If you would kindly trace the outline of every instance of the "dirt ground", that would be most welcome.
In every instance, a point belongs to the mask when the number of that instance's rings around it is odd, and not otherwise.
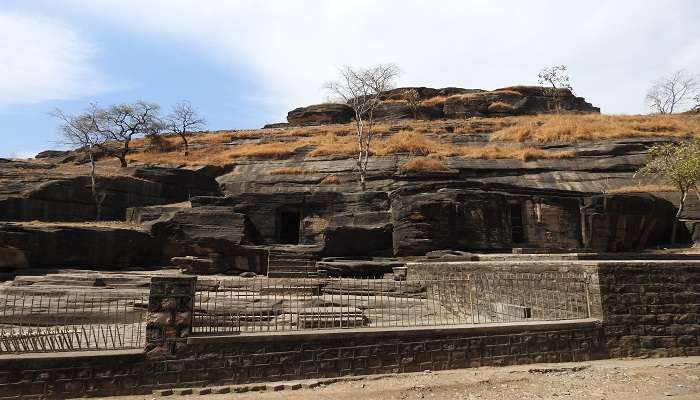
[[[700,357],[662,359],[607,360],[581,363],[543,364],[498,368],[484,368],[418,373],[376,377],[366,377],[356,381],[334,383],[312,389],[286,390],[277,392],[268,391],[230,394],[186,395],[175,395],[160,397],[154,395],[115,397],[111,400],[143,400],[162,399],[185,400],[195,399],[206,400],[238,399],[245,400],[270,400],[275,399],[304,400],[324,399],[341,400],[373,400],[439,399],[472,400],[587,399],[646,400],[666,398],[693,400],[700,400]]]

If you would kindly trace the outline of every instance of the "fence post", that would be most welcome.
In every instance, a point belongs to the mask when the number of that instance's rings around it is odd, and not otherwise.
[[[146,332],[146,351],[149,355],[158,356],[173,355],[179,347],[183,347],[192,329],[196,277],[164,277],[151,277]]]

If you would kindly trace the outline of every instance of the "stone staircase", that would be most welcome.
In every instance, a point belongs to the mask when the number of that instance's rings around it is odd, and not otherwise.
[[[316,259],[312,252],[318,248],[316,246],[294,245],[288,246],[275,246],[269,248],[268,277],[275,278],[288,277],[292,278],[305,277],[317,277]]]

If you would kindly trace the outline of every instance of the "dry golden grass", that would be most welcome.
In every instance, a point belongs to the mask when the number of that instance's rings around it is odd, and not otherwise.
[[[419,158],[414,158],[407,161],[400,166],[401,169],[405,171],[422,171],[426,172],[431,171],[445,171],[449,169],[441,160],[433,158],[423,157],[417,157]]]
[[[343,137],[339,137],[334,134],[329,134],[321,137],[310,138],[304,142],[307,144],[316,145],[315,149],[311,151],[306,155],[309,157],[315,157],[335,155],[355,155],[358,151],[358,146],[355,138],[351,136]]]
[[[301,167],[282,167],[267,171],[267,175],[301,175],[314,173]]]
[[[678,192],[678,188],[674,186],[670,185],[652,184],[640,184],[638,185],[634,185],[624,186],[612,189],[607,192],[612,193],[639,193],[662,192]]]
[[[504,102],[493,102],[488,106],[488,110],[492,112],[510,112],[514,110],[516,108],[512,105]]]
[[[572,142],[586,140],[664,136],[677,137],[688,137],[700,135],[700,119],[686,116],[614,116],[593,114],[577,115],[558,114],[521,117],[512,117],[508,119],[515,124],[491,134],[491,141],[517,141],[522,142],[529,141],[542,143],[557,142]]]
[[[336,185],[340,184],[340,180],[337,176],[333,175],[329,175],[325,177],[320,181],[320,184],[325,185]]]
[[[475,118],[467,120],[438,121],[405,121],[376,124],[371,153],[375,155],[386,155],[404,153],[420,156],[438,157],[453,156],[480,159],[510,158],[524,160],[543,158],[570,158],[570,153],[552,152],[525,145],[521,147],[500,145],[478,146],[460,146],[424,134],[435,133],[441,136],[468,134],[491,134],[492,141],[545,143],[632,137],[661,136],[683,137],[700,136],[700,115],[644,116],[569,115],[564,114],[494,118]],[[334,156],[354,156],[358,150],[354,132],[354,124],[347,124],[241,131],[219,131],[192,135],[190,142],[195,145],[187,158],[183,156],[177,136],[167,136],[166,141],[178,147],[170,151],[159,152],[152,149],[147,152],[147,143],[143,138],[131,142],[134,152],[129,155],[129,160],[138,164],[205,165],[218,165],[229,164],[242,157],[274,158],[278,159],[289,157],[302,146],[313,147],[306,157]],[[290,140],[262,144],[246,143],[235,145],[239,139],[277,136]]]
[[[514,159],[524,161],[530,161],[538,159],[561,159],[573,157],[574,153],[563,151],[550,151],[531,146],[519,147],[521,146],[500,146],[491,144],[484,146],[465,146],[458,149],[458,154],[455,154],[467,159]]]
[[[426,106],[439,106],[443,105],[447,98],[448,97],[442,96],[436,96],[422,101],[421,100],[420,104]]]
[[[371,148],[374,155],[383,155],[403,153],[410,153],[408,154],[423,156],[444,151],[446,145],[428,138],[422,134],[414,131],[407,131],[403,130],[384,140],[378,141]]]
[[[227,155],[232,158],[243,157],[279,158],[283,158],[292,155],[300,145],[300,143],[294,142],[281,142],[279,143],[247,144],[236,146],[227,151]]]

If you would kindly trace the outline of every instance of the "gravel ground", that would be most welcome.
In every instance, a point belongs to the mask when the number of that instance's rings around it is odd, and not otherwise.
[[[287,390],[276,392],[267,391],[231,394],[185,395],[175,395],[160,397],[155,395],[118,397],[112,399],[135,400],[170,399],[174,400],[269,399],[311,400],[318,399],[346,400],[467,399],[472,400],[587,399],[646,400],[668,398],[690,400],[700,400],[700,357],[685,357],[683,358],[615,360],[606,360],[582,363],[543,364],[498,368],[482,368],[373,377],[365,377],[357,381],[340,382],[310,389]]]

